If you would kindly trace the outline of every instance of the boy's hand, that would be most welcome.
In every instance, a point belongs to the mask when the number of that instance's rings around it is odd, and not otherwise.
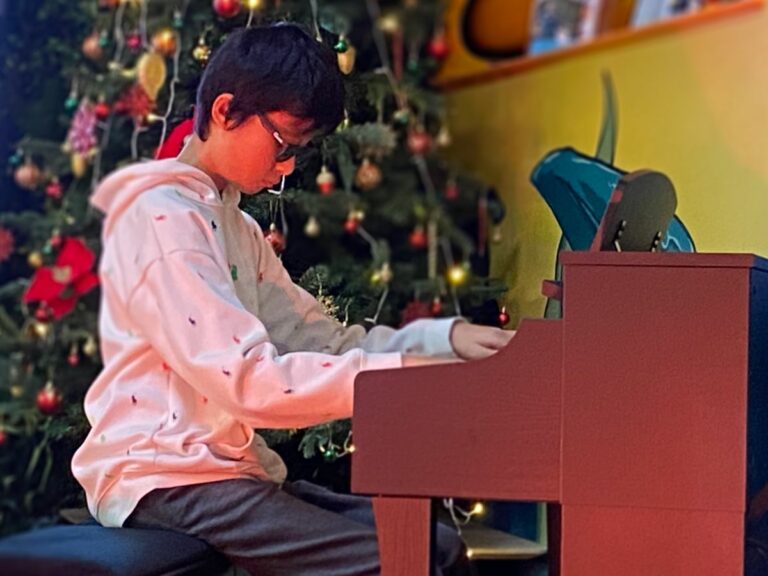
[[[465,360],[475,360],[488,357],[507,345],[514,336],[516,331],[504,330],[500,328],[472,324],[465,322],[456,322],[452,328],[450,338],[451,344],[457,356]]]

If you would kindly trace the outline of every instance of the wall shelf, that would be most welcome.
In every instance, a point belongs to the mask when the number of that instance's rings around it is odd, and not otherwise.
[[[473,65],[457,66],[452,70],[450,60],[446,62],[445,69],[437,76],[436,85],[447,90],[454,90],[479,84],[517,74],[582,55],[649,38],[679,31],[737,15],[755,11],[763,7],[765,0],[738,0],[731,3],[715,4],[704,7],[696,12],[675,17],[641,27],[617,30],[605,33],[593,39],[549,52],[532,56],[525,56],[499,61],[484,61],[472,56]],[[467,50],[463,46],[459,50]]]

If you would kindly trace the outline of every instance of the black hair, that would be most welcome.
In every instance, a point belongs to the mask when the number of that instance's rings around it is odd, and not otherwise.
[[[229,93],[234,95],[227,114],[236,127],[253,115],[276,111],[284,111],[298,118],[312,121],[312,130],[324,133],[332,131],[344,117],[344,87],[335,52],[327,45],[318,41],[303,28],[295,24],[281,23],[274,25],[240,29],[231,33],[211,58],[202,77],[197,93],[195,132],[203,140],[207,140],[212,104],[220,94]]]

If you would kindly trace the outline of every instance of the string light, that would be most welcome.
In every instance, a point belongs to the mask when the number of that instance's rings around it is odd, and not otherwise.
[[[472,517],[483,515],[486,510],[485,505],[481,502],[475,502],[470,510],[466,510],[456,505],[453,498],[443,499],[443,505],[448,511],[459,534],[461,534],[461,528],[469,523]],[[468,556],[470,553],[468,550]]]

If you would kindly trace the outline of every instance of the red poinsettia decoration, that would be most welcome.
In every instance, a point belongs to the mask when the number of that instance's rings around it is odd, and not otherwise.
[[[23,302],[27,303],[39,301],[47,305],[55,319],[59,319],[72,311],[79,297],[93,289],[99,283],[98,276],[91,270],[95,261],[95,255],[82,241],[76,238],[68,237],[63,240],[62,247],[58,255],[54,266],[38,268],[29,287],[23,297]]]

